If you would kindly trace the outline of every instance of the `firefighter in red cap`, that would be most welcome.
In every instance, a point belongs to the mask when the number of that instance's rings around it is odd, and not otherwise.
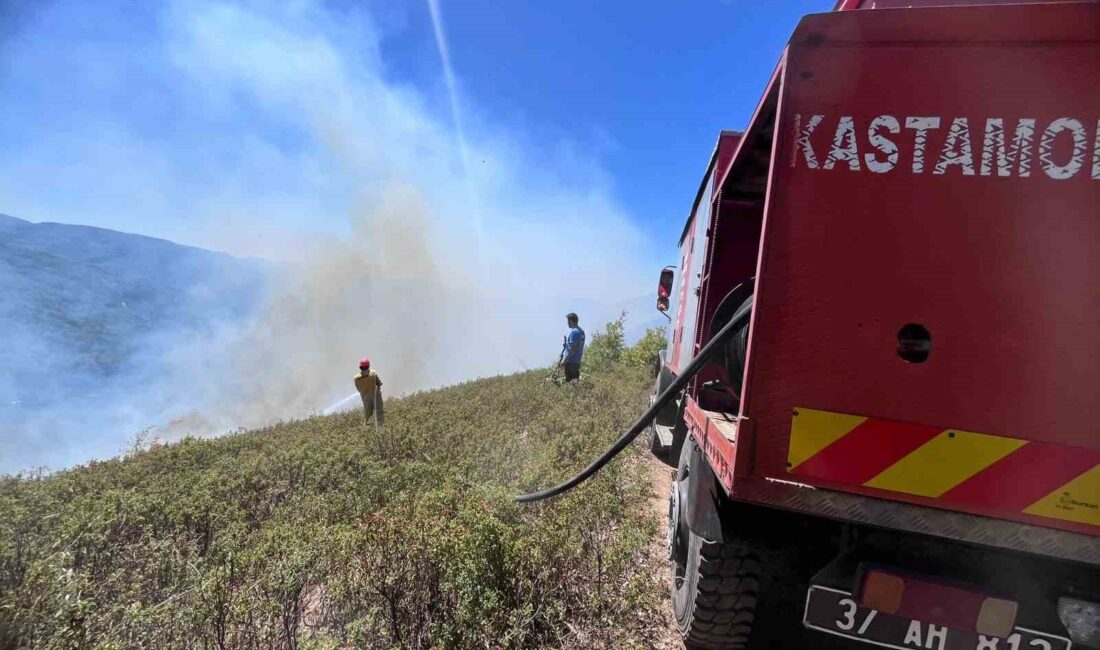
[[[376,424],[380,426],[384,424],[383,401],[381,392],[382,382],[377,372],[371,369],[369,358],[363,358],[359,364],[359,371],[354,380],[355,386],[361,397],[364,410],[365,424],[370,425],[373,417]]]

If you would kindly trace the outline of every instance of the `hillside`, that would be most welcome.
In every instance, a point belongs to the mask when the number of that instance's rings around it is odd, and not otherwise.
[[[58,393],[93,389],[98,382],[119,372],[129,363],[142,340],[170,329],[198,328],[220,319],[237,318],[251,310],[261,296],[267,267],[264,263],[179,245],[169,241],[86,226],[51,223],[34,223],[0,214],[0,283],[5,289],[0,295],[0,321],[13,344],[0,373],[0,403],[10,406],[14,402],[28,409],[45,403]]]
[[[363,429],[358,411],[311,418],[212,440],[192,439],[40,478],[0,479],[0,632],[0,648],[33,647],[373,648],[484,647],[652,647],[662,630],[652,629],[662,587],[650,547],[658,526],[652,515],[650,472],[641,464],[640,443],[594,479],[563,498],[533,507],[514,504],[508,495],[560,481],[597,454],[642,411],[651,384],[639,346],[621,354],[626,363],[604,362],[577,385],[548,384],[546,369],[475,381],[390,402],[385,430]]]
[[[234,322],[251,313],[261,303],[271,274],[271,265],[152,238],[93,227],[50,223],[34,223],[0,214],[0,329],[4,334],[3,361],[0,365],[0,473],[46,464],[54,467],[104,454],[98,430],[89,431],[94,421],[109,421],[105,408],[124,409],[132,400],[125,399],[171,361],[169,341],[200,337],[225,322]],[[58,448],[70,449],[71,455],[57,456]],[[106,449],[117,452],[121,445],[109,445]],[[124,440],[137,430],[121,432]]]

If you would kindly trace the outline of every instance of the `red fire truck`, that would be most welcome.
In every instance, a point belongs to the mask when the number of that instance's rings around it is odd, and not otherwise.
[[[943,650],[1021,650],[1100,646],[1100,423],[1100,263],[1100,4],[1088,2],[980,3],[937,0],[843,0],[835,12],[802,19],[744,132],[722,132],[682,232],[679,266],[662,271],[657,304],[673,318],[655,395],[684,379],[653,425],[653,450],[675,468],[668,535],[675,615],[690,648],[778,647],[817,648],[832,643]],[[733,327],[687,382],[686,369],[714,336],[733,322]],[[781,641],[791,627],[812,641]]]

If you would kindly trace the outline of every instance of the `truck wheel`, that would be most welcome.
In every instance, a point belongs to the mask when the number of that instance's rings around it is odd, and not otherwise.
[[[722,542],[707,540],[691,531],[684,521],[680,504],[681,492],[680,483],[691,469],[690,464],[692,441],[685,441],[670,501],[668,549],[672,575],[671,594],[677,624],[687,648],[712,649],[746,649],[755,612],[759,582],[759,560],[747,543],[735,541]]]

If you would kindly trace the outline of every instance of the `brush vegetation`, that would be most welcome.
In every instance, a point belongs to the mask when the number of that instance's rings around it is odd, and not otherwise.
[[[556,385],[544,370],[479,380],[390,401],[385,430],[364,427],[359,411],[311,418],[215,439],[190,439],[46,476],[0,478],[0,648],[443,648],[648,647],[657,631],[650,628],[661,592],[646,554],[658,525],[646,511],[650,477],[639,465],[640,443],[582,487],[550,503],[522,506],[510,501],[511,494],[552,485],[584,466],[640,414],[651,386],[651,363],[662,337],[655,331],[633,347],[623,346],[621,321],[594,338],[584,377],[574,385]]]

